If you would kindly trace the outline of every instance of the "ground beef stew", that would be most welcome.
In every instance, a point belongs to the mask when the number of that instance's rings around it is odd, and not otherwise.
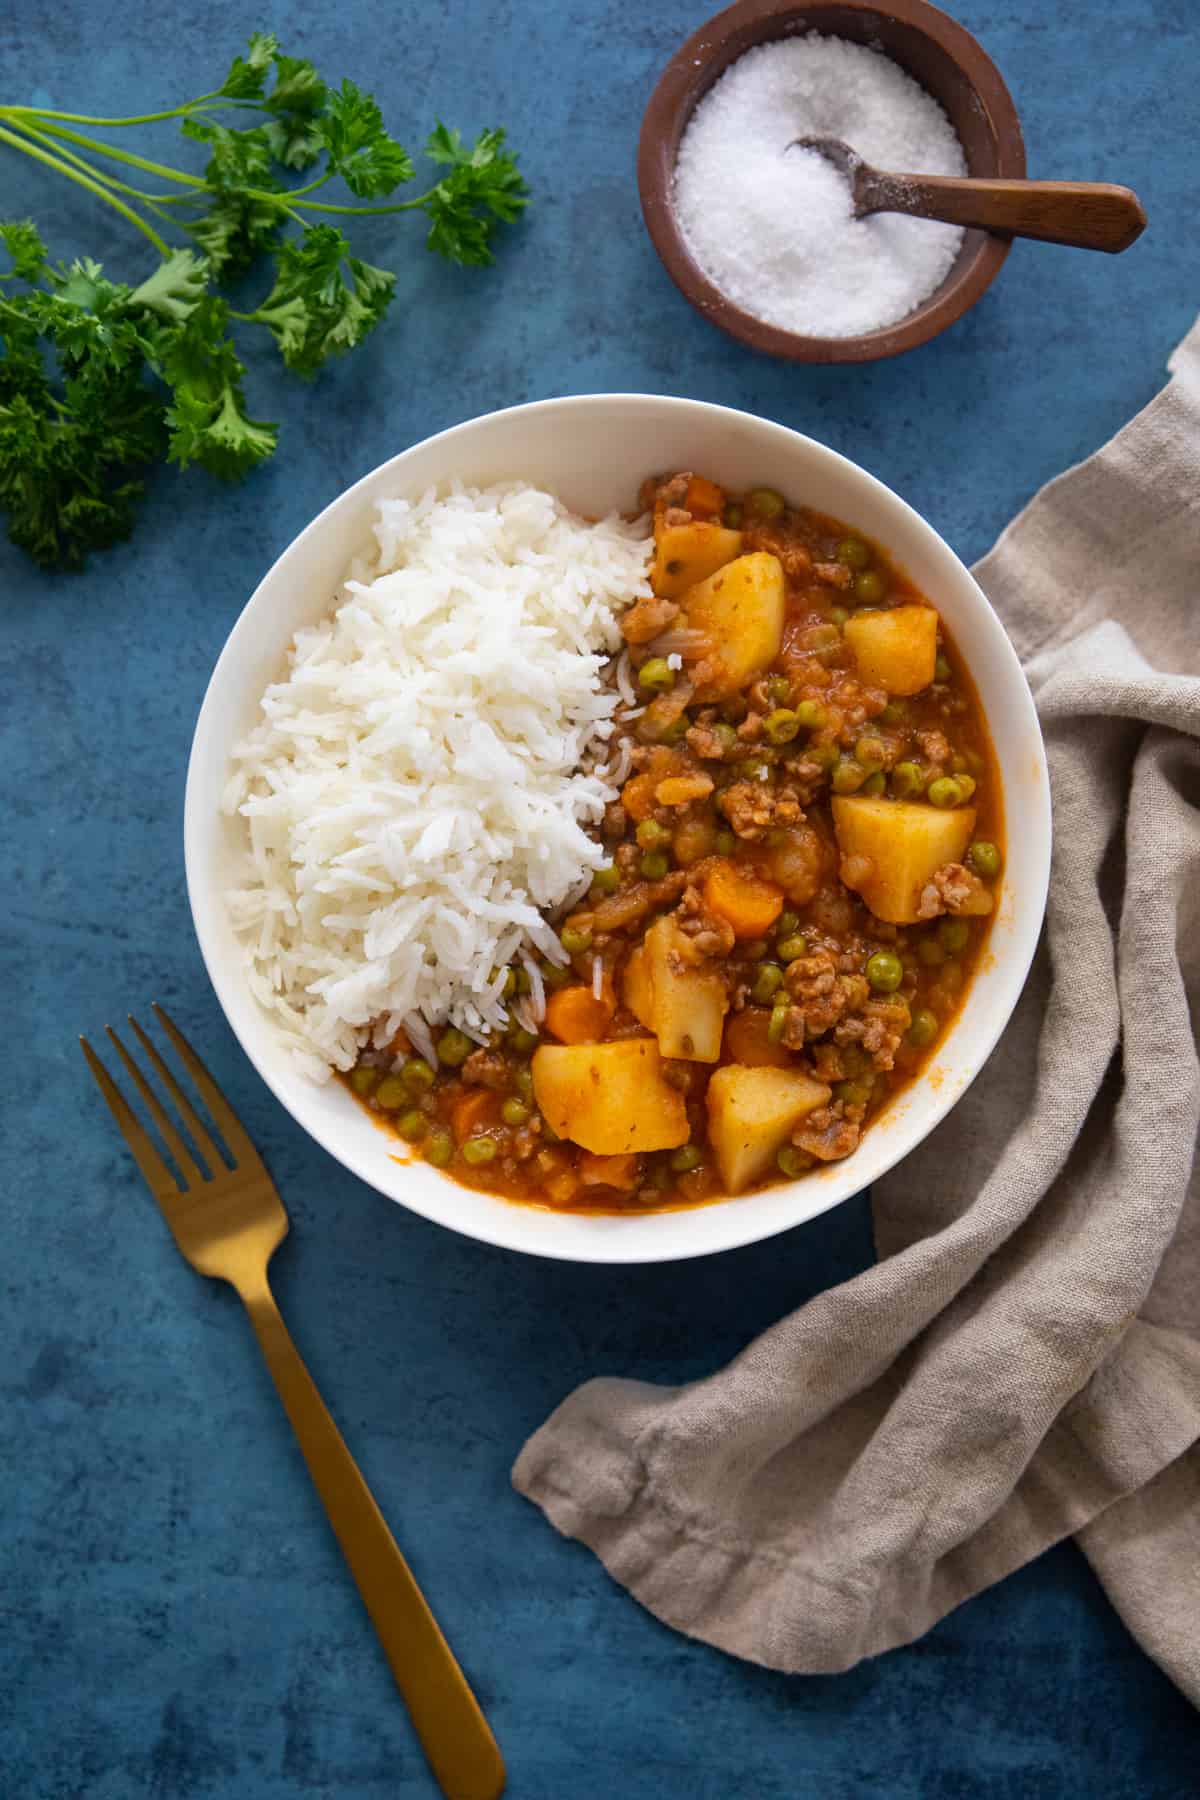
[[[366,1053],[347,1078],[354,1092],[419,1155],[467,1185],[533,1204],[609,1211],[690,1204],[788,1179],[849,1154],[892,1095],[918,1074],[962,1001],[986,941],[1002,859],[1003,811],[993,755],[974,687],[936,611],[874,543],[764,486],[734,496],[700,475],[681,473],[645,484],[642,499],[655,515],[654,597],[637,600],[622,622],[638,704],[617,712],[629,770],[602,827],[611,858],[559,931],[570,964],[508,971],[513,1019],[503,1036],[481,1047],[452,1027],[436,1037],[437,1072],[405,1043]]]

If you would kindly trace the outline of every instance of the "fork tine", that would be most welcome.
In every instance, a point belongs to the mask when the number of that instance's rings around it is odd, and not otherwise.
[[[201,1155],[208,1164],[210,1175],[217,1175],[225,1171],[224,1162],[195,1109],[189,1101],[155,1046],[132,1015],[127,1015],[129,1024],[171,1096],[181,1119]]]
[[[153,1195],[159,1200],[181,1192],[176,1182],[118,1088],[86,1039],[80,1036],[80,1045],[93,1075],[121,1130]]]
[[[240,1158],[256,1164],[261,1160],[251,1140],[201,1059],[161,1006],[156,1002],[151,1005],[196,1084],[227,1145],[234,1156],[235,1166]]]
[[[205,1177],[137,1064],[128,1052],[114,1029],[106,1025],[106,1032],[138,1090],[168,1149],[182,1172],[186,1186],[200,1184]]]

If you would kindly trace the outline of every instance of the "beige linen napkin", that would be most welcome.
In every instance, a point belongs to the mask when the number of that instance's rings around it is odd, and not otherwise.
[[[1047,486],[975,571],[1022,654],[1046,735],[1055,810],[1055,845],[1046,933],[1022,1002],[986,1069],[943,1125],[874,1191],[878,1265],[777,1324],[718,1375],[678,1389],[603,1377],[572,1394],[523,1449],[512,1478],[561,1531],[588,1543],[615,1577],[664,1622],[733,1653],[787,1671],[832,1671],[916,1638],[960,1602],[1073,1533],[1131,1631],[1188,1695],[1200,1705],[1200,1190],[1194,1178],[1200,1083],[1194,1034],[1200,991],[1200,323],[1174,355],[1170,386],[1098,455]]]

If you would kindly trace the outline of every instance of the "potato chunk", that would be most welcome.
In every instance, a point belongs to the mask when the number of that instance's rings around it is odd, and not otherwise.
[[[533,1091],[540,1109],[555,1132],[595,1154],[604,1156],[679,1147],[689,1139],[689,1128],[683,1095],[663,1079],[657,1042],[649,1037],[603,1044],[539,1047],[532,1059]]]
[[[740,556],[679,596],[688,626],[704,632],[720,665],[713,679],[697,686],[695,700],[705,704],[728,696],[765,671],[780,653],[785,609],[785,583],[780,559],[767,552],[755,552]]]
[[[622,980],[622,1000],[624,1005],[647,1030],[653,1031],[653,1008],[654,992],[648,954],[644,945],[638,945],[631,953],[625,965]]]
[[[974,807],[941,810],[928,805],[857,796],[839,796],[831,802],[841,858],[841,876],[846,885],[857,891],[875,916],[890,923],[912,923],[918,919],[921,892],[940,866],[960,860],[973,834],[976,816]]]
[[[844,636],[855,652],[860,676],[867,685],[881,687],[894,696],[912,696],[929,685],[934,679],[937,650],[938,613],[931,607],[920,605],[902,605],[889,610],[854,614],[845,621]]]
[[[723,1182],[732,1195],[769,1173],[777,1154],[801,1119],[830,1099],[831,1089],[796,1069],[727,1064],[713,1073],[707,1091],[709,1135]]]
[[[644,944],[652,997],[649,1028],[655,1032],[662,1056],[700,1062],[716,1062],[720,1058],[724,1017],[729,1004],[724,982],[711,965],[699,965],[690,942],[669,916],[659,919],[646,935]]]
[[[661,597],[673,599],[741,554],[742,534],[712,522],[693,520],[690,524],[661,527],[656,536],[656,551],[651,573],[651,580],[655,593]]]

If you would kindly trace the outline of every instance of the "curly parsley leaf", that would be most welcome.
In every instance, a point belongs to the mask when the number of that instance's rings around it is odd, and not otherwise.
[[[300,240],[289,240],[278,249],[276,284],[253,316],[271,330],[286,366],[295,373],[312,377],[328,358],[356,347],[379,321],[390,302],[396,276],[352,256],[346,236],[330,225],[308,227]]]
[[[347,78],[339,91],[330,92],[322,122],[324,142],[333,168],[360,199],[389,194],[396,186],[413,178],[413,163],[404,148],[386,132],[379,107],[372,96],[363,93]]]
[[[12,259],[13,265],[11,276],[28,281],[36,281],[43,274],[48,262],[47,252],[40,236],[31,220],[0,222],[0,239]]]
[[[255,33],[250,37],[247,57],[235,57],[226,78],[217,92],[226,97],[238,99],[253,99],[261,96],[277,50],[277,40],[270,34]]]
[[[491,246],[496,223],[515,221],[528,202],[528,190],[512,154],[504,150],[505,134],[501,129],[485,130],[471,147],[464,146],[459,132],[438,123],[426,144],[426,154],[436,163],[448,165],[447,172],[421,203],[430,220],[427,247],[462,265],[487,265],[494,260]]]

